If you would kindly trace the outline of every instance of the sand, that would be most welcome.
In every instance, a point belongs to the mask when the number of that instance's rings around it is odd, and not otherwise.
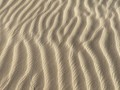
[[[120,90],[120,0],[0,0],[0,90]]]

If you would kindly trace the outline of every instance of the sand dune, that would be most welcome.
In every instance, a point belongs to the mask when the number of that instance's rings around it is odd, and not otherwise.
[[[120,0],[0,0],[0,90],[120,90],[120,28]]]

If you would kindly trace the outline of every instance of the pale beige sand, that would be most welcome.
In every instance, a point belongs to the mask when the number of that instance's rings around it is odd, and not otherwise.
[[[120,90],[120,0],[0,0],[0,90]]]

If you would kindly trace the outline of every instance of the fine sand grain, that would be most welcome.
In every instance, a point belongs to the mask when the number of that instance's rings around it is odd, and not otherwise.
[[[0,90],[120,90],[120,0],[0,0]]]

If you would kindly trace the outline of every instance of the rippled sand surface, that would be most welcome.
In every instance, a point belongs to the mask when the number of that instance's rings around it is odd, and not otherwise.
[[[120,90],[120,0],[0,0],[0,90]]]

